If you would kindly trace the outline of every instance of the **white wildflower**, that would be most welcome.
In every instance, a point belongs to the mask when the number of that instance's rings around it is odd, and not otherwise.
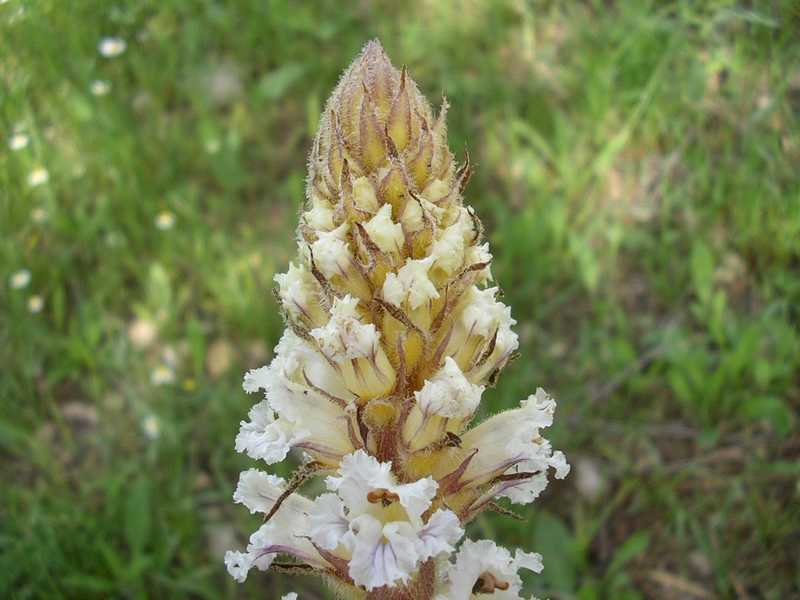
[[[175,380],[175,373],[173,369],[167,365],[161,364],[155,367],[151,372],[150,377],[150,383],[155,386],[161,386],[173,384]]]
[[[32,209],[30,213],[30,217],[33,222],[39,224],[44,223],[47,219],[47,213],[46,209],[40,206],[37,206]]]
[[[10,150],[15,151],[22,149],[28,146],[30,139],[29,134],[22,132],[18,133],[14,133],[9,137],[8,142],[8,146]]]
[[[22,269],[12,274],[9,280],[9,284],[11,288],[17,290],[25,288],[29,284],[31,280],[31,272],[27,269]]]
[[[428,272],[436,257],[432,256],[424,259],[407,259],[405,265],[398,270],[397,274],[389,273],[383,286],[383,293],[386,300],[392,304],[399,307],[407,305],[413,310],[428,303],[432,299],[439,298],[439,294],[435,286],[428,277]]]
[[[151,414],[144,417],[141,423],[141,427],[144,434],[147,439],[154,440],[160,436],[161,430],[161,424],[159,418]]]
[[[431,478],[425,478],[409,484],[398,484],[391,472],[391,464],[380,462],[360,450],[343,458],[338,477],[327,477],[326,486],[336,494],[324,494],[317,499],[309,513],[310,537],[322,548],[332,551],[337,550],[349,558],[349,573],[356,584],[369,590],[386,585],[393,587],[406,582],[413,576],[419,563],[442,552],[452,552],[453,545],[463,534],[458,518],[449,510],[439,509],[424,523],[422,515],[430,506],[439,485]]]
[[[467,539],[461,546],[456,556],[456,563],[444,574],[447,584],[446,593],[437,596],[437,600],[481,600],[485,599],[518,600],[522,582],[517,572],[521,567],[540,574],[543,568],[541,555],[537,553],[528,553],[517,549],[513,558],[507,549],[497,546],[493,541],[485,540],[474,541]]]
[[[98,51],[104,58],[112,58],[117,57],[124,53],[127,47],[127,42],[122,37],[103,37],[98,44]]]
[[[155,227],[163,231],[171,230],[175,224],[176,220],[174,213],[170,211],[163,211],[155,217],[154,221]]]
[[[29,173],[26,180],[28,185],[31,187],[36,187],[43,184],[47,183],[49,180],[49,173],[45,168],[39,167]]]
[[[44,306],[44,300],[41,296],[37,294],[29,297],[26,304],[26,308],[29,313],[34,314],[40,313]]]
[[[90,84],[90,89],[91,93],[95,96],[102,96],[106,95],[111,91],[112,87],[111,82],[104,80],[93,80]]]

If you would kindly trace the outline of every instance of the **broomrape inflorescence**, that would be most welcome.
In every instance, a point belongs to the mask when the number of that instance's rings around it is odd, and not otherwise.
[[[228,552],[225,561],[231,576],[243,582],[252,567],[321,574],[343,598],[465,600],[469,598],[520,598],[519,568],[542,571],[541,555],[516,550],[515,555],[487,540],[461,542],[464,525],[502,496],[519,505],[532,502],[545,487],[550,466],[560,479],[570,470],[561,451],[556,453],[538,431],[551,424],[556,404],[541,388],[516,407],[469,428],[486,385],[491,385],[518,345],[509,308],[498,301],[499,288],[489,286],[491,257],[477,215],[462,203],[462,192],[473,170],[468,161],[457,169],[447,145],[444,102],[438,118],[407,73],[392,66],[378,41],[370,41],[343,76],[327,104],[310,157],[306,207],[298,229],[299,262],[275,277],[276,292],[287,326],[271,365],[248,372],[243,383],[247,392],[265,391],[265,399],[253,407],[236,440],[236,450],[271,464],[284,460],[292,447],[302,451],[307,460],[289,482],[253,468],[242,473],[234,498],[266,521],[252,536],[245,552]],[[297,492],[303,481],[323,474],[328,492],[310,499]],[[291,561],[275,561],[278,554],[290,556]]]

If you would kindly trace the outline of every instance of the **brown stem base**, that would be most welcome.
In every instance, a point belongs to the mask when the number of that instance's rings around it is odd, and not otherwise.
[[[430,559],[421,565],[416,577],[405,586],[390,587],[386,586],[372,590],[367,596],[368,600],[432,600],[434,596],[435,569],[435,565],[432,559]]]

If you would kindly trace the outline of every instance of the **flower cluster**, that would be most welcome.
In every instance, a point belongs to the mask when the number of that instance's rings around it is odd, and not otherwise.
[[[499,301],[499,288],[489,286],[491,257],[478,219],[461,197],[472,170],[469,162],[456,168],[446,142],[445,102],[437,118],[406,71],[393,68],[378,41],[371,41],[345,73],[325,108],[309,162],[308,201],[298,229],[299,262],[275,278],[277,295],[287,326],[271,364],[245,375],[246,392],[264,391],[266,398],[252,408],[236,439],[236,450],[271,464],[284,460],[293,447],[307,458],[290,482],[255,469],[243,473],[233,499],[265,517],[265,524],[251,537],[246,552],[229,552],[225,558],[230,574],[242,582],[252,567],[321,573],[342,598],[419,599],[518,598],[521,584],[517,569],[542,570],[541,556],[518,551],[513,555],[489,541],[462,541],[464,525],[502,496],[517,504],[531,503],[545,487],[550,467],[561,478],[570,470],[562,453],[554,451],[538,430],[551,425],[556,403],[541,389],[515,408],[470,427],[484,392],[518,347],[509,308]],[[297,491],[308,478],[323,474],[328,492],[310,499]],[[276,555],[289,555],[290,562],[276,561]]]

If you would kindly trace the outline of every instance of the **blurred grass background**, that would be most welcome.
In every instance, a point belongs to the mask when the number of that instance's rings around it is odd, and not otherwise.
[[[302,598],[331,597],[316,581],[253,573],[244,585],[234,583],[220,562],[225,549],[241,549],[260,521],[230,499],[239,471],[257,465],[232,450],[235,435],[252,402],[239,385],[245,370],[266,364],[283,328],[270,289],[293,255],[297,208],[303,200],[306,159],[323,105],[339,76],[367,40],[378,36],[397,67],[404,63],[434,105],[447,94],[451,148],[462,162],[465,144],[478,167],[465,196],[483,220],[495,259],[492,270],[517,318],[522,354],[483,397],[492,411],[510,407],[541,385],[560,401],[555,426],[546,434],[573,464],[573,472],[523,511],[525,524],[492,514],[477,519],[470,534],[544,554],[545,572],[527,582],[538,595],[555,599],[646,598],[800,598],[800,438],[797,432],[800,390],[800,10],[796,2],[434,0],[333,2],[174,0],[99,1],[1,0],[0,11],[0,326],[0,596],[6,598],[276,598],[294,588]],[[97,47],[109,35],[126,41],[124,53],[107,59]]]

